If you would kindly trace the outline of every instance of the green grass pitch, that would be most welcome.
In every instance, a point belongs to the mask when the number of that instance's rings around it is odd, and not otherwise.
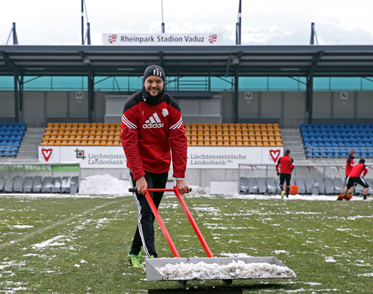
[[[372,293],[373,281],[372,228],[373,202],[353,201],[348,202],[326,201],[283,200],[277,199],[259,200],[248,197],[212,196],[184,196],[185,200],[206,240],[215,256],[222,257],[243,253],[252,256],[274,256],[297,273],[297,278],[291,279],[249,280],[234,280],[231,286],[215,280],[201,281],[188,281],[187,286],[181,286],[175,282],[150,282],[145,279],[145,270],[130,267],[124,259],[128,252],[137,221],[137,210],[133,197],[39,197],[16,195],[2,195],[0,199],[0,293],[147,293],[149,289],[241,289],[245,293]],[[181,257],[206,257],[205,253],[175,196],[165,195],[160,208],[160,213]],[[169,247],[158,225],[156,224],[156,244],[159,257],[173,257]]]

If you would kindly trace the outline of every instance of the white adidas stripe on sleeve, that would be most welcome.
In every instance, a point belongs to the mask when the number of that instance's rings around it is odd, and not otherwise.
[[[137,129],[137,126],[131,122],[123,115],[122,118],[122,122],[130,129]]]
[[[177,129],[181,127],[182,125],[182,118],[180,118],[180,120],[175,124],[168,129]]]

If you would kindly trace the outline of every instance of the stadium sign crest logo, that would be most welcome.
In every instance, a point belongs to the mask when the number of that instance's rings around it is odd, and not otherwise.
[[[214,34],[210,36],[209,37],[209,42],[212,44],[217,41],[217,36],[218,35]]]
[[[276,162],[277,161],[279,157],[281,152],[279,151],[281,150],[269,150],[269,153],[271,157],[275,164]]]
[[[115,34],[113,34],[109,36],[108,40],[110,44],[113,44],[115,41],[116,43],[117,35]]]
[[[52,154],[53,150],[54,149],[42,149],[41,151],[44,158],[47,163],[50,158]]]

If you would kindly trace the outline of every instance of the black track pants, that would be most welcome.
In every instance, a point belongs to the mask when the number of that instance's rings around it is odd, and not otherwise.
[[[284,190],[284,182],[286,182],[287,190],[286,188],[286,192],[285,190],[287,197],[289,194],[290,190],[290,186],[291,174],[288,174],[280,173],[280,187],[283,192]]]
[[[138,218],[138,224],[133,240],[130,252],[130,254],[139,254],[142,246],[147,256],[153,255],[156,258],[157,256],[155,245],[154,230],[154,225],[153,225],[155,218],[147,201],[145,196],[137,193],[136,192],[135,199],[139,211]],[[167,182],[168,176],[168,172],[158,174],[154,173],[146,172],[145,177],[149,188],[165,188]],[[150,194],[156,207],[158,208],[162,198],[164,192],[150,192]],[[132,173],[130,173],[133,185],[135,188],[136,183],[133,179]]]

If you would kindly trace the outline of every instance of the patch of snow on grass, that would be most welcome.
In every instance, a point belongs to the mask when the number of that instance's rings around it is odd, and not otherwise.
[[[40,249],[44,248],[48,246],[62,246],[66,244],[64,243],[55,242],[55,241],[65,237],[65,235],[60,235],[46,241],[32,245],[33,248],[36,249]]]
[[[356,276],[370,277],[373,277],[373,273],[366,273],[364,274],[360,274]]]
[[[336,262],[336,261],[332,256],[329,256],[325,257],[325,262]]]
[[[27,225],[13,225],[12,228],[23,229],[29,228],[33,228],[35,226]]]

